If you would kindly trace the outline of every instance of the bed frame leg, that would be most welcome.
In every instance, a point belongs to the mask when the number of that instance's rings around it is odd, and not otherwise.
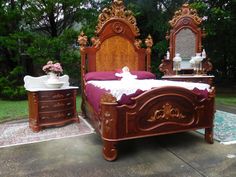
[[[213,144],[214,143],[213,136],[213,128],[205,128],[205,141],[209,143],[209,144]]]
[[[83,99],[82,97],[81,107],[81,111],[84,118],[86,118],[86,113],[85,104]]]
[[[116,146],[117,142],[113,142],[107,141],[104,140],[103,149],[103,154],[104,158],[108,161],[112,161],[116,160],[118,154],[117,151]]]

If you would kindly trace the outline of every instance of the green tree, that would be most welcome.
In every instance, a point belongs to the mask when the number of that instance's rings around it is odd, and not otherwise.
[[[98,9],[103,3],[98,2],[91,0],[51,0],[49,1],[38,0],[34,1],[27,1],[26,6],[24,13],[25,25],[31,31],[35,33],[32,45],[28,48],[27,52],[37,65],[42,65],[50,59],[60,61],[65,68],[66,73],[73,77],[78,77],[78,72],[79,60],[80,56],[76,44],[76,40],[78,35],[80,31],[84,30],[91,33],[91,29],[94,29],[96,20],[95,19],[98,15]],[[78,66],[73,69],[70,66],[75,64]]]
[[[0,0],[0,91],[0,96],[4,97],[8,97],[15,98],[24,96],[25,94],[24,90],[22,86],[22,77],[24,74],[24,65],[21,59],[21,55],[20,51],[24,46],[20,46],[20,42],[24,40],[28,40],[30,36],[29,34],[21,31],[21,25],[20,21],[22,20],[22,14],[24,3],[21,1],[12,1],[8,0],[6,1]]]
[[[23,76],[26,74],[35,75],[43,75],[41,68],[49,59],[61,62],[66,74],[73,78],[79,78],[79,67],[80,57],[78,47],[76,41],[78,35],[82,30],[90,37],[94,35],[95,28],[100,10],[111,4],[112,0],[47,0],[20,0],[16,1],[10,0],[0,0],[0,97],[8,95],[15,99],[17,95],[23,95]],[[141,39],[146,38],[148,34],[151,34],[154,40],[153,55],[152,54],[153,71],[159,75],[158,67],[168,48],[168,44],[165,38],[166,31],[170,28],[168,22],[173,16],[175,11],[181,7],[183,3],[189,2],[192,7],[196,8],[201,16],[205,18],[203,26],[206,30],[207,34],[203,44],[206,49],[208,55],[212,60],[216,73],[220,73],[221,78],[225,78],[236,79],[236,50],[234,50],[235,44],[235,30],[236,0],[206,0],[202,1],[196,0],[178,0],[174,1],[168,0],[124,0],[129,9],[131,9],[136,17],[141,33]]]
[[[0,92],[1,97],[7,97],[16,98],[16,96],[19,92],[17,88],[20,86],[21,90],[23,90],[23,76],[26,74],[35,75],[35,76],[43,74],[41,67],[49,60],[56,60],[62,63],[65,73],[75,78],[79,78],[79,60],[80,58],[76,44],[76,39],[82,26],[90,26],[89,22],[93,22],[94,17],[98,15],[98,5],[103,3],[96,3],[91,0],[51,0],[47,1],[41,0],[30,1],[32,0],[8,1],[0,0],[0,47],[0,60],[1,66],[0,70],[1,74],[0,82],[1,94]]]
[[[204,46],[205,46],[208,52],[209,57],[211,58],[215,68],[217,77],[223,80],[231,80],[236,81],[236,50],[234,49],[236,45],[236,0],[206,0],[202,2],[201,1],[193,3],[192,6],[198,10],[201,16],[205,16],[206,20],[204,22],[204,26],[206,30],[207,36],[204,42]]]

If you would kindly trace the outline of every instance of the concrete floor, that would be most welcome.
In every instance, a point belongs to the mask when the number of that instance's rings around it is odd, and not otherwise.
[[[127,141],[118,144],[119,155],[117,161],[113,162],[108,162],[104,160],[101,152],[102,148],[102,144],[101,140],[97,134],[93,134],[44,142],[5,148],[0,148],[0,177],[145,177],[232,177],[236,177],[236,144],[232,145],[223,145],[215,141],[214,145],[208,144],[204,141],[203,135],[195,132],[182,133]],[[236,113],[236,108],[219,105],[216,108],[220,110],[229,112]]]
[[[236,177],[236,145],[222,145],[216,142],[212,145],[205,143],[202,135],[194,132],[184,133],[127,141],[120,143],[118,147],[119,151],[119,155],[117,161],[113,162],[108,162],[103,159],[101,152],[102,146],[100,138],[95,134],[86,135],[82,136],[51,141],[5,148],[0,148],[0,176],[3,177],[76,177],[163,177],[200,177],[204,176],[213,177]]]
[[[230,106],[226,105],[228,106],[224,105],[216,105],[216,109],[219,110],[231,113],[236,114],[236,107],[234,106]]]

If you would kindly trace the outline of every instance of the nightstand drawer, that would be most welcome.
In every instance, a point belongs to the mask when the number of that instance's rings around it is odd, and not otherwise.
[[[73,98],[68,98],[70,99],[66,99],[57,101],[40,101],[39,104],[39,112],[51,111],[60,110],[66,110],[70,109],[74,107],[74,102]]]
[[[78,88],[75,87],[68,89],[54,89],[28,92],[29,112],[29,119],[30,127],[34,132],[38,132],[39,131],[43,128],[51,126],[62,126],[68,123],[75,122],[79,122],[76,109],[76,97],[77,89]]]
[[[75,115],[74,111],[72,110],[74,109],[70,109],[70,110],[63,111],[47,112],[43,113],[39,113],[39,115],[41,118],[41,120],[51,120],[56,119],[54,120],[61,119],[69,119],[74,117]]]
[[[48,91],[43,92],[39,92],[39,100],[58,100],[62,99],[71,98],[73,97],[73,93],[72,90],[64,90],[62,91],[56,91],[52,92]]]

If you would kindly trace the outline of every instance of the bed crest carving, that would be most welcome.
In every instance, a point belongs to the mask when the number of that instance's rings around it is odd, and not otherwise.
[[[192,18],[195,24],[197,25],[201,24],[202,20],[203,19],[199,17],[196,10],[195,9],[191,9],[189,6],[189,4],[183,4],[182,8],[180,10],[176,11],[174,16],[172,20],[169,21],[170,25],[173,27],[177,24],[178,20],[182,18],[184,15],[186,18],[186,15],[191,18]],[[184,22],[188,23],[190,21],[185,21],[182,23],[186,23]]]
[[[146,121],[150,122],[154,122],[158,120],[162,120],[179,119],[183,119],[187,117],[183,115],[178,108],[174,108],[171,104],[167,103],[164,105],[163,105],[162,109],[159,109],[155,111],[153,116],[152,116]]]
[[[132,11],[128,10],[125,8],[123,0],[114,0],[112,5],[111,8],[104,8],[99,16],[98,20],[98,24],[96,28],[96,33],[98,34],[106,23],[107,22],[112,19],[116,19],[118,18],[123,19],[131,24],[134,28],[137,36],[139,35],[139,30],[137,26],[136,19],[133,15]],[[114,31],[120,33],[122,32],[122,28],[119,28],[119,25],[117,24],[118,26],[113,25],[113,30],[116,30]]]

